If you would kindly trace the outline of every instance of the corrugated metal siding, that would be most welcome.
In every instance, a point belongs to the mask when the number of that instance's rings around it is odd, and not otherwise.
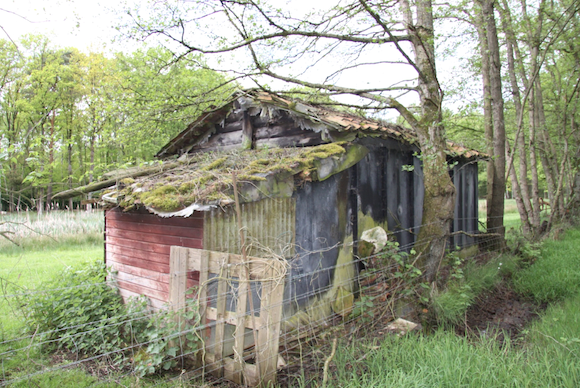
[[[372,143],[363,143],[372,151],[357,164],[358,172],[358,192],[360,211],[365,215],[370,215],[378,224],[386,221],[389,229],[403,248],[408,250],[415,241],[421,222],[424,191],[423,180],[420,161],[413,154],[413,149],[399,143],[377,139],[372,139]],[[402,168],[407,165],[414,165],[414,171],[406,171]],[[359,234],[363,231],[359,230]]]
[[[478,181],[478,171],[477,164],[473,163],[460,163],[453,167],[451,174],[456,190],[456,201],[454,219],[452,227],[452,232],[459,231],[464,231],[474,235],[478,230],[478,197],[477,193]],[[456,247],[463,247],[471,245],[475,243],[474,238],[463,234],[457,234],[451,238],[451,248]]]
[[[270,248],[277,255],[288,257],[294,256],[295,216],[295,198],[270,198],[255,202],[241,204],[242,225],[246,228],[246,242],[252,244],[247,255],[259,257],[267,256],[267,252]],[[205,213],[203,249],[209,250],[227,252],[239,254],[241,252],[239,231],[234,206],[224,209],[218,208]]]

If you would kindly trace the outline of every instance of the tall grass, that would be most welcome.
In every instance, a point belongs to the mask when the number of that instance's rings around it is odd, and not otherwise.
[[[102,209],[93,211],[56,211],[46,212],[40,215],[34,212],[25,212],[11,213],[0,215],[0,231],[7,232],[6,237],[13,241],[0,237],[0,250],[13,249],[16,245],[37,250],[46,248],[50,248],[60,244],[74,244],[95,243],[103,239],[104,218]]]
[[[335,357],[336,368],[335,379],[330,385],[344,387],[475,387],[577,387],[580,382],[579,375],[580,367],[574,358],[565,355],[555,360],[553,354],[548,358],[541,354],[532,354],[509,343],[501,346],[492,338],[482,338],[476,341],[458,336],[451,332],[438,331],[432,336],[414,335],[402,337],[388,336],[379,343],[367,342],[340,348]]]
[[[561,300],[568,297],[572,297],[580,291],[580,230],[572,229],[566,232],[562,241],[551,240],[544,243],[541,249],[541,255],[533,265],[526,269],[517,273],[514,278],[514,285],[517,292],[531,295],[537,302],[547,302]]]

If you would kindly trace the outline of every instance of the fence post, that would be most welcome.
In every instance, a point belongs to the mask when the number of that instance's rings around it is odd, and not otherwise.
[[[184,317],[182,313],[185,308],[188,258],[188,250],[181,247],[175,246],[171,246],[170,257],[169,300],[170,305],[169,308],[176,313],[174,318],[178,328],[179,334],[183,331],[185,324]],[[178,345],[182,346],[185,340],[185,336],[180,334],[176,341],[178,341]]]

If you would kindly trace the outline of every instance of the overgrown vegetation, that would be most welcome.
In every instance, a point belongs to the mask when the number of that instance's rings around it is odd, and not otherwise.
[[[43,350],[50,351],[63,349],[83,357],[96,354],[103,355],[117,363],[122,362],[124,349],[129,348],[139,341],[135,334],[140,336],[145,324],[144,319],[147,315],[146,305],[135,301],[124,305],[118,291],[106,280],[107,272],[104,264],[94,263],[77,270],[69,268],[49,282],[42,284],[37,290],[30,292],[22,302],[29,332],[35,333],[35,340]]]
[[[541,246],[541,253],[537,258],[532,266],[515,274],[513,282],[515,288],[518,292],[532,296],[539,303],[558,301],[572,297],[580,292],[580,260],[579,253],[580,229],[571,229],[566,232],[566,237],[561,240],[548,240]]]
[[[138,375],[142,376],[162,370],[168,370],[175,366],[183,353],[190,354],[197,349],[197,337],[189,329],[196,327],[199,320],[196,303],[189,303],[187,312],[163,310],[152,314],[148,309],[146,299],[133,299],[124,304],[111,278],[115,276],[109,273],[103,263],[94,263],[75,270],[68,268],[61,274],[32,292],[28,293],[21,301],[26,318],[27,332],[34,333],[32,345],[37,346],[43,351],[65,350],[79,358],[97,357],[100,362],[106,362],[123,367],[132,367]]]
[[[346,340],[336,353],[333,385],[344,387],[390,386],[405,387],[429,386],[496,387],[577,387],[580,383],[580,366],[577,361],[580,351],[580,312],[577,307],[580,302],[580,282],[574,282],[580,259],[580,230],[569,230],[562,241],[548,241],[542,246],[540,255],[536,256],[533,247],[528,247],[535,257],[500,256],[479,268],[468,266],[461,267],[456,257],[450,256],[453,277],[443,305],[451,312],[445,312],[442,319],[451,324],[458,318],[446,303],[462,305],[470,298],[459,296],[469,285],[469,295],[476,295],[475,291],[490,288],[499,278],[512,279],[518,290],[532,296],[539,301],[560,301],[551,305],[540,318],[522,332],[522,337],[515,343],[507,339],[501,342],[482,333],[480,337],[459,337],[454,332],[441,329],[430,335],[419,333],[402,336],[389,336],[364,342]]]

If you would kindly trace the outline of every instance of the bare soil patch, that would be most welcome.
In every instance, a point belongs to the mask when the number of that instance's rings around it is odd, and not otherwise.
[[[476,335],[497,336],[498,341],[503,342],[506,335],[513,339],[517,339],[521,332],[529,322],[537,318],[540,312],[545,310],[546,306],[536,304],[524,296],[520,295],[511,290],[506,284],[502,283],[490,291],[480,296],[475,304],[468,309],[464,323],[456,328],[457,335]]]

